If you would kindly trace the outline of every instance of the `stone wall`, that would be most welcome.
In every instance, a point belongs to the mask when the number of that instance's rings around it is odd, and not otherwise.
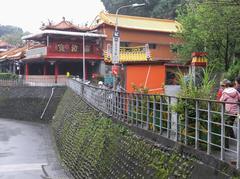
[[[68,89],[58,107],[54,120],[52,121],[53,131],[58,149],[63,162],[75,179],[76,178],[97,178],[95,179],[107,178],[166,178],[170,177],[175,178],[189,178],[192,174],[192,170],[194,166],[194,161],[191,157],[183,156],[170,149],[153,143],[138,136],[122,125],[115,123],[99,112],[95,111],[90,107],[78,96]]]
[[[0,87],[0,118],[5,118],[21,120],[40,121],[40,117],[44,109],[51,94],[52,88],[50,87]],[[43,118],[44,121],[49,120],[51,119],[55,112],[58,104],[66,88],[60,87],[55,88],[55,89],[53,97],[49,104],[49,105]]]

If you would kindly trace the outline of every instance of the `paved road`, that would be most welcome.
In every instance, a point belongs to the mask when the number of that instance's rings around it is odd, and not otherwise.
[[[14,120],[0,119],[0,179],[33,179],[52,178],[56,178],[60,179],[67,178],[58,162],[56,155],[53,149],[49,128],[47,124],[43,124],[30,122],[18,121]]]

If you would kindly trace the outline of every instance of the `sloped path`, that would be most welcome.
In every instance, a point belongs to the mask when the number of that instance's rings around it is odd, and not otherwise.
[[[37,179],[48,178],[50,179],[59,178],[63,179],[68,178],[65,174],[57,159],[51,139],[50,130],[47,124],[36,123],[32,122],[27,122],[14,120],[2,119],[0,117],[0,179]]]

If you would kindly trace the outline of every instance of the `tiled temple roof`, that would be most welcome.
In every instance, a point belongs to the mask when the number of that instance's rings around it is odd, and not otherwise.
[[[76,25],[75,25],[69,21],[65,20],[64,16],[63,19],[60,23],[54,24],[50,22],[46,26],[44,23],[40,29],[43,30],[56,30],[67,31],[80,32],[84,32],[89,30],[89,28],[87,27],[80,27]]]
[[[118,27],[126,28],[131,29],[143,30],[150,31],[155,31],[172,33],[176,33],[179,29],[181,24],[174,20],[163,19],[151,18],[135,16],[119,15],[118,16]],[[106,12],[102,12],[97,16],[95,24],[92,27],[92,29],[94,29],[103,24],[107,24],[110,25],[115,26],[116,16],[115,14],[111,14]]]

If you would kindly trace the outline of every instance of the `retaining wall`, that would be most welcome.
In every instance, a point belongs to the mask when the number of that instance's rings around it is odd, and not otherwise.
[[[54,119],[52,124],[53,128],[53,132],[60,155],[65,166],[67,168],[74,178],[94,178],[98,179],[105,178],[184,178],[230,178],[230,176],[215,170],[203,164],[195,159],[171,148],[155,143],[136,135],[123,125],[114,122],[101,113],[94,110],[83,101],[80,97],[70,90],[68,89],[59,105]]]
[[[50,87],[0,87],[0,118],[5,118],[21,120],[40,121],[40,117],[44,109],[51,94],[52,88]],[[58,104],[65,90],[65,87],[56,87],[54,91],[54,94],[52,100],[51,100],[44,116],[42,120],[46,121],[51,119],[55,112]]]

